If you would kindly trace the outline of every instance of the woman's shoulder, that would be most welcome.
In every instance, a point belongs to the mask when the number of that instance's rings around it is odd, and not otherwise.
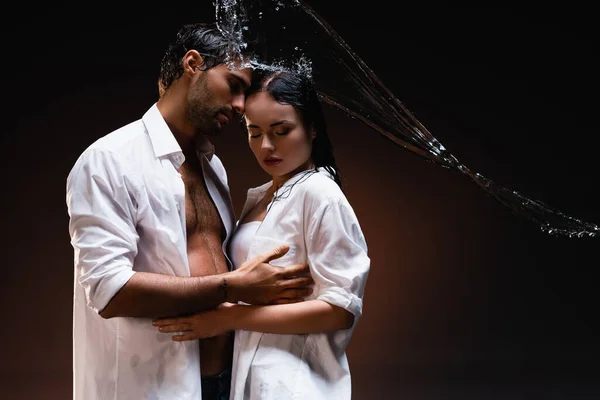
[[[335,181],[330,173],[320,167],[316,172],[315,172],[306,180],[306,184],[302,185],[306,196],[309,199],[318,202],[322,202],[328,199],[340,199],[347,200],[339,185]]]

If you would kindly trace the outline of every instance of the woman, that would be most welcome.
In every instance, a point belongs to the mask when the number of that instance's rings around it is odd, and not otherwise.
[[[248,91],[244,118],[250,147],[261,167],[272,177],[271,181],[259,187],[250,189],[229,249],[235,266],[263,251],[283,243],[289,244],[289,250],[283,257],[270,261],[275,265],[283,266],[304,262],[309,264],[315,284],[313,294],[302,302],[264,306],[225,303],[216,310],[185,317],[154,321],[161,332],[186,331],[173,336],[173,340],[193,340],[236,331],[232,373],[231,399],[277,399],[351,399],[350,371],[345,351],[362,310],[362,299],[370,265],[365,240],[354,212],[342,191],[340,178],[327,132],[322,106],[309,78],[285,72],[277,72],[254,80]]]

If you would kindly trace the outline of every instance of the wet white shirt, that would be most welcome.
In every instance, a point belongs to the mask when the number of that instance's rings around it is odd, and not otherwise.
[[[74,400],[200,399],[201,388],[198,341],[174,342],[169,335],[160,334],[147,318],[121,318],[103,319],[98,313],[130,278],[139,271],[181,276],[190,276],[187,254],[185,211],[185,186],[178,169],[185,159],[179,146],[157,108],[154,104],[142,118],[99,139],[83,152],[73,167],[67,179],[67,204],[70,217],[69,230],[75,257],[73,342]],[[218,157],[209,152],[199,154],[208,190],[217,208],[227,232],[223,250],[235,225],[235,220],[224,167]]]
[[[265,218],[256,230],[253,237],[238,241],[235,233],[230,248],[230,254],[247,253],[247,259],[283,243],[290,244],[290,250],[281,258],[274,260],[270,264],[282,266],[308,262],[315,285],[314,292],[308,299],[319,299],[346,309],[355,315],[355,323],[351,329],[327,333],[292,335],[282,335],[243,331],[236,331],[233,363],[231,400],[351,400],[351,375],[345,351],[362,310],[362,300],[370,265],[366,243],[355,213],[340,189],[325,171],[318,173],[299,173],[286,182],[276,195],[282,197],[272,202]],[[271,186],[271,182],[250,190],[239,220],[262,198],[266,190]],[[248,249],[238,249],[239,245]]]

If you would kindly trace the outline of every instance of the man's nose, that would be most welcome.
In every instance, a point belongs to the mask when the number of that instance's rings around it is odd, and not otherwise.
[[[245,97],[243,93],[241,94],[235,95],[232,104],[233,109],[239,114],[243,114],[245,107]]]

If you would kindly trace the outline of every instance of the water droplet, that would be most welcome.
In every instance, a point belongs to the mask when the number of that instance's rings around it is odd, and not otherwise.
[[[417,114],[405,109],[401,102],[383,85],[353,50],[346,46],[336,32],[325,30],[315,17],[307,13],[298,0],[290,2],[276,1],[261,5],[253,0],[217,0],[219,23],[227,32],[231,32],[237,42],[236,53],[231,59],[239,59],[239,51],[248,47],[248,43],[253,43],[254,39],[279,33],[283,40],[265,48],[264,57],[268,53],[269,62],[262,59],[260,54],[245,62],[250,66],[262,68],[268,71],[288,70],[312,76],[312,64],[319,65],[317,84],[322,84],[336,96],[323,98],[331,104],[349,112],[348,115],[357,120],[372,119],[370,126],[390,137],[409,143],[420,153],[425,153],[427,162],[437,164],[444,168],[457,170],[480,185],[490,194],[517,214],[532,219],[536,224],[543,225],[542,230],[552,234],[572,237],[595,236],[600,230],[598,226],[571,218],[547,207],[543,203],[528,199],[516,191],[509,190],[471,171],[459,162],[416,118]],[[248,25],[246,18],[259,19],[273,14],[273,9],[281,12],[277,17],[279,23],[266,24],[262,21]],[[287,35],[281,35],[281,30],[286,30]]]

